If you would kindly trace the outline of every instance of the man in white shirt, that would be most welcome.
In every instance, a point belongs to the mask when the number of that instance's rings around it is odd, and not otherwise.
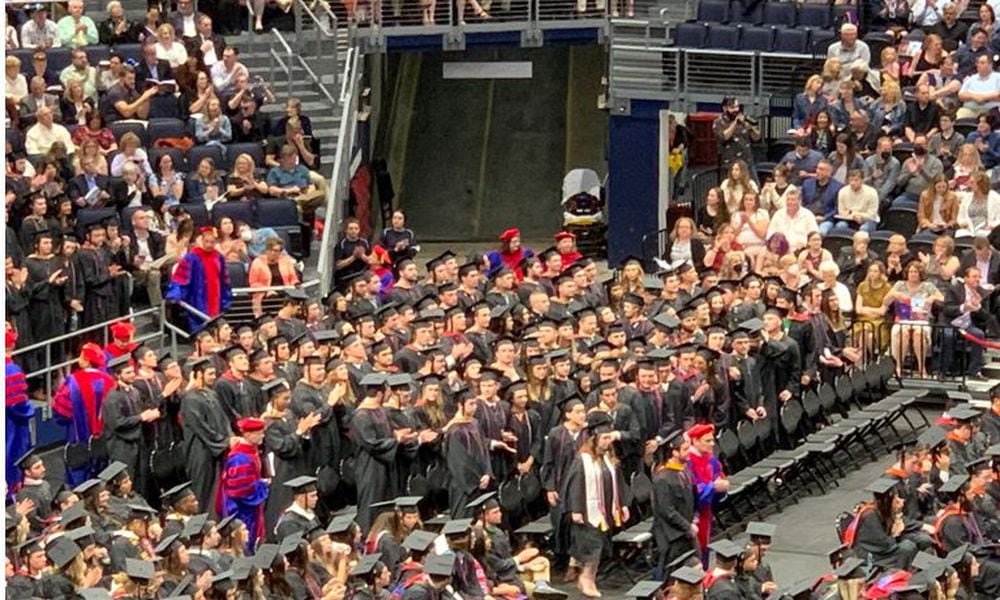
[[[215,90],[218,95],[227,95],[233,91],[234,86],[237,76],[241,74],[249,75],[247,68],[241,63],[237,62],[238,51],[236,47],[232,46],[228,46],[223,53],[223,58],[221,62],[217,62],[210,70],[211,77]]]
[[[918,26],[922,28],[931,27],[941,21],[945,7],[952,3],[947,0],[916,0],[911,7],[911,21]]]
[[[221,60],[226,46],[225,40],[222,36],[214,34],[212,19],[206,15],[203,15],[198,18],[197,29],[197,34],[189,48],[189,53],[196,48],[201,50],[204,64],[210,68]]]
[[[963,104],[956,114],[956,118],[976,118],[996,107],[1000,107],[1000,74],[994,72],[991,57],[984,54],[976,58],[976,72],[965,79],[958,94],[958,98]]]
[[[859,169],[853,169],[848,174],[848,185],[841,188],[838,194],[837,202],[838,208],[835,217],[820,224],[820,231],[824,236],[834,229],[845,230],[850,230],[854,228],[870,233],[876,230],[879,219],[878,211],[879,205],[878,192],[874,187],[864,184],[864,173]]]
[[[776,211],[773,216],[767,232],[768,240],[774,233],[783,233],[793,251],[805,247],[809,234],[819,230],[814,214],[801,208],[799,189],[793,188],[786,191],[786,203],[784,208]]]
[[[62,142],[67,149],[67,153],[72,154],[76,148],[67,129],[63,126],[54,122],[52,109],[44,105],[36,112],[37,123],[26,131],[25,148],[28,154],[47,154],[54,142]]]
[[[169,14],[167,20],[174,28],[177,35],[187,39],[194,38],[197,34],[197,18],[203,14],[195,11],[194,0],[177,0],[177,11]]]
[[[865,64],[869,64],[871,59],[870,49],[866,43],[858,39],[858,30],[856,25],[849,23],[844,23],[841,28],[840,41],[829,45],[827,58],[838,58],[843,66],[853,65],[855,61],[862,60]]]
[[[96,25],[91,18],[83,14],[84,10],[83,0],[69,0],[68,5],[68,14],[59,20],[57,26],[59,37],[63,45],[73,47],[80,47],[88,45],[95,45],[100,41]]]
[[[58,36],[58,29],[55,23],[47,18],[48,10],[46,5],[42,4],[33,13],[30,20],[21,27],[20,36],[22,48],[39,48],[60,47],[62,44]]]

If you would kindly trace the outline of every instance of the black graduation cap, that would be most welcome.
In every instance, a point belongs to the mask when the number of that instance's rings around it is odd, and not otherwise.
[[[158,545],[154,549],[154,553],[158,556],[162,556],[173,550],[177,546],[181,545],[179,534],[173,534],[162,539]]]
[[[269,399],[284,391],[290,390],[287,380],[283,378],[278,378],[264,383],[261,388],[264,393]]]
[[[203,535],[205,527],[208,521],[208,513],[202,513],[200,514],[189,517],[185,524],[181,536],[189,540]]]
[[[451,520],[446,523],[442,529],[441,533],[446,536],[456,536],[465,535],[470,529],[472,525],[472,519],[458,519],[456,520]]]
[[[673,580],[688,584],[694,586],[700,585],[704,578],[704,572],[689,566],[684,566],[671,572],[669,577]]]
[[[222,354],[224,358],[227,362],[232,360],[236,357],[240,355],[248,355],[245,349],[237,344],[233,345],[229,346],[222,350]]]
[[[386,379],[386,384],[391,388],[398,388],[409,387],[413,380],[411,375],[407,373],[395,373],[387,376]]]
[[[491,491],[480,495],[467,504],[466,508],[471,510],[475,513],[499,506],[499,504],[496,499],[497,492]]]
[[[34,552],[44,550],[43,542],[45,537],[39,536],[28,540],[17,546],[16,550],[21,557],[26,557]]]
[[[876,480],[864,488],[869,491],[877,495],[881,495],[886,494],[895,489],[899,482],[898,480],[884,477]]]
[[[304,531],[294,531],[294,532],[284,537],[279,544],[279,551],[281,555],[286,556],[298,550],[303,539]]]
[[[257,567],[262,570],[267,570],[271,569],[272,565],[279,554],[279,544],[270,543],[261,545],[257,550],[253,558]]]
[[[229,529],[235,522],[235,513],[221,519],[216,525],[216,529],[220,536],[224,537],[230,533]]]
[[[622,299],[623,303],[628,303],[633,304],[637,306],[642,307],[645,303],[641,296],[637,294],[633,293],[626,293]]]
[[[231,570],[226,570],[214,575],[211,579],[212,588],[219,591],[227,591],[234,588],[233,574]]]
[[[57,569],[62,569],[75,559],[82,551],[80,547],[73,541],[67,537],[63,536],[58,538],[55,542],[48,544],[46,548],[46,554],[49,559]]]
[[[323,330],[319,330],[312,333],[312,337],[316,344],[333,343],[340,339],[339,333],[336,330],[324,329]],[[344,345],[348,345],[346,341]]]
[[[712,362],[718,360],[722,355],[717,351],[707,347],[708,346],[703,346],[697,349],[697,354],[700,356],[707,362]]]
[[[456,556],[451,552],[447,552],[442,554],[428,554],[424,561],[424,571],[429,575],[439,577],[450,577],[453,573]]]
[[[73,523],[85,519],[88,515],[83,503],[79,502],[63,510],[60,516],[60,522],[64,528],[68,528]]]
[[[654,316],[651,320],[655,326],[668,330],[673,330],[680,326],[680,320],[675,316],[665,312]]]
[[[938,488],[938,492],[942,494],[951,494],[958,493],[962,490],[964,486],[969,480],[969,476],[962,474],[949,476],[949,479]]]
[[[738,558],[744,551],[744,547],[728,539],[722,539],[709,544],[709,548],[714,552],[717,557],[725,560]]]
[[[501,318],[509,312],[513,306],[509,304],[505,304],[503,305],[499,305],[491,308],[490,315],[490,319],[496,319]]]
[[[504,376],[503,372],[497,369],[490,367],[483,367],[480,372],[480,376],[482,380],[491,381],[498,381],[502,380]]]
[[[82,600],[111,600],[112,597],[110,591],[104,588],[85,588],[77,591],[77,593]]]
[[[93,478],[83,482],[73,489],[73,492],[82,497],[86,497],[93,494],[99,493],[103,487],[105,482],[100,479]]]
[[[738,329],[746,332],[752,335],[762,330],[764,326],[763,320],[759,318],[753,318],[742,322],[738,324]]]
[[[510,400],[516,391],[527,389],[527,382],[523,380],[519,380],[517,381],[511,382],[504,386],[501,391],[501,394],[504,399]]]
[[[966,471],[971,475],[981,470],[987,469],[991,469],[990,459],[986,457],[980,457],[982,458],[974,459],[966,464]]]
[[[662,446],[667,445],[671,448],[676,449],[681,447],[685,441],[684,435],[682,430],[678,429],[667,434],[666,436],[657,438],[658,446]]]
[[[663,289],[664,287],[663,281],[658,277],[653,275],[644,275],[642,278],[642,285],[644,289],[654,291],[658,291]]]
[[[792,600],[811,600],[813,591],[814,583],[812,578],[797,580],[790,584],[782,590],[778,591],[775,596],[781,598],[789,598]]]
[[[98,479],[105,482],[110,482],[114,480],[122,474],[126,472],[127,466],[125,463],[119,461],[115,461],[110,464],[97,475]]]
[[[866,562],[862,559],[852,556],[844,560],[837,569],[835,573],[838,578],[843,579],[864,579],[866,576]]]
[[[372,575],[374,570],[381,559],[382,553],[378,552],[362,556],[350,572],[350,577],[366,577]]]
[[[475,262],[468,262],[459,266],[458,273],[459,278],[463,278],[470,274],[470,273],[479,271],[479,264]]]
[[[316,477],[310,476],[299,476],[284,483],[284,485],[292,489],[294,494],[303,494],[316,490],[318,481]]]
[[[206,369],[210,368],[214,368],[214,365],[208,357],[199,357],[189,362],[186,366],[190,369],[191,372],[200,372]]]
[[[969,543],[965,543],[950,551],[942,560],[949,566],[954,566],[960,563],[965,557],[971,549],[971,545]]]
[[[966,422],[971,421],[981,416],[981,411],[968,405],[958,405],[948,411],[948,415],[959,422]]]
[[[777,316],[782,319],[786,318],[788,314],[788,310],[775,306],[770,306],[765,309],[765,314],[772,314]]]
[[[940,426],[931,426],[920,434],[917,440],[917,444],[932,449],[945,443],[946,439],[946,433]]]
[[[437,535],[427,531],[419,530],[415,530],[407,536],[403,542],[402,546],[406,549],[412,552],[418,552],[423,553],[428,552],[435,542]]]
[[[121,370],[130,365],[132,360],[130,354],[127,353],[114,358],[107,362],[107,367],[112,373],[116,373]]]
[[[309,296],[307,292],[303,289],[297,287],[293,288],[284,290],[284,297],[292,301],[297,301],[301,302],[309,300]]]
[[[304,365],[324,365],[324,358],[320,355],[316,353],[301,358]]]
[[[172,488],[161,494],[160,499],[171,505],[175,504],[188,495],[194,495],[194,493],[191,489],[191,481],[186,481]]]
[[[126,558],[125,568],[125,572],[132,580],[149,581],[155,578],[156,574],[155,568],[152,562],[134,559],[130,558]]]
[[[360,380],[360,384],[362,387],[379,388],[385,387],[387,382],[387,378],[385,374],[372,372],[367,374]]]
[[[587,431],[592,435],[598,435],[604,433],[609,433],[613,428],[614,423],[612,417],[607,413],[599,411],[594,411],[587,414]]]
[[[334,534],[339,534],[347,532],[348,530],[354,522],[355,514],[341,514],[333,517],[328,525],[326,529],[327,533]]]
[[[156,352],[157,368],[161,371],[165,370],[171,362],[177,362],[177,360],[173,358],[171,351],[167,349],[162,349]]]
[[[761,540],[759,541],[769,542],[774,536],[777,527],[773,524],[762,522],[749,522],[746,527],[746,532],[750,537],[752,542],[753,541]]]
[[[994,458],[1000,457],[1000,443],[991,446],[986,449],[985,454],[987,456]]]
[[[32,448],[15,461],[15,465],[22,470],[26,470],[32,467],[39,462],[42,462],[42,458],[36,451],[36,449]]]
[[[914,570],[923,573],[932,580],[940,577],[946,570],[948,566],[945,561],[934,555],[921,551],[914,556],[911,566]]]
[[[231,577],[234,582],[242,582],[249,578],[256,566],[256,563],[253,557],[238,557],[233,559],[230,569],[231,573]]]
[[[634,598],[638,600],[652,600],[660,590],[663,585],[663,582],[655,581],[649,581],[641,581],[632,586],[625,594],[627,597]]]

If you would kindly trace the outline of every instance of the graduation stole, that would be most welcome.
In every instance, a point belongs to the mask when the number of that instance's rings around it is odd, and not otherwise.
[[[604,494],[603,478],[601,474],[601,470],[596,461],[602,459],[605,469],[614,474],[614,466],[609,456],[605,455],[601,459],[597,459],[589,453],[583,452],[580,456],[584,472],[586,499],[586,510],[585,521],[602,531],[609,531],[609,525],[605,517],[608,512],[608,508]],[[617,478],[613,477],[613,495],[611,509],[611,514],[615,527],[620,526],[622,522]]]

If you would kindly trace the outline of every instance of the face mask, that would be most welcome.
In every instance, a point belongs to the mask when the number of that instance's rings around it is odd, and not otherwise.
[[[240,234],[241,240],[248,243],[252,241],[253,237],[253,232],[248,229],[244,229]]]
[[[926,148],[920,146],[916,146],[913,151],[914,155],[918,156],[922,156],[926,155],[927,151]]]
[[[885,151],[880,153],[880,157],[884,160],[888,160],[891,156],[891,152],[889,151]]]

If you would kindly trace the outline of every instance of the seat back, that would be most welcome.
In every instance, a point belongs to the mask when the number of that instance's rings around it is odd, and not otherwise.
[[[147,132],[150,145],[154,144],[157,140],[165,138],[182,137],[188,136],[189,132],[185,123],[177,118],[153,118],[148,121],[147,128]]]
[[[791,399],[782,406],[780,410],[780,418],[782,427],[786,433],[790,438],[795,439],[799,431],[804,412],[801,403],[796,399]]]
[[[150,102],[149,117],[152,119],[181,119],[183,116],[178,98],[172,94],[157,94],[151,98]]]
[[[703,48],[705,41],[707,32],[707,28],[704,24],[694,23],[683,23],[678,25],[674,32],[674,45],[678,47],[687,48]]]
[[[67,47],[54,47],[46,49],[47,61],[48,67],[57,73],[59,73],[72,63],[72,49]]]
[[[212,222],[217,224],[222,217],[230,217],[235,223],[240,222],[249,224],[255,228],[257,223],[252,204],[248,202],[238,201],[227,201],[215,205],[211,211]]]
[[[774,45],[775,28],[764,26],[757,27],[755,26],[743,27],[740,39],[740,49],[747,51],[770,52]]]
[[[120,144],[121,138],[125,133],[132,132],[138,136],[143,147],[148,147],[147,133],[145,123],[138,121],[118,121],[107,125],[114,135],[116,142]]]
[[[191,172],[197,172],[199,163],[205,158],[211,159],[216,170],[225,170],[225,160],[222,148],[217,145],[196,145],[189,149],[187,155],[188,164]]]
[[[825,56],[830,45],[836,41],[836,35],[831,31],[823,29],[814,29],[809,32],[809,52],[815,56]]]
[[[76,225],[78,232],[85,233],[87,227],[95,223],[100,223],[108,219],[118,219],[118,213],[116,209],[111,207],[104,207],[102,208],[81,208],[77,213],[77,221]]]
[[[739,439],[733,431],[729,429],[723,429],[718,433],[717,440],[717,445],[719,452],[719,458],[726,466],[727,472],[731,472],[735,470],[732,465],[737,464],[741,461],[741,455]]]
[[[795,2],[788,2],[770,1],[764,6],[762,16],[762,22],[766,25],[774,25],[782,27],[792,28],[796,26],[797,20],[797,8]]]
[[[818,393],[814,390],[809,390],[802,396],[802,403],[805,414],[811,422],[816,422],[822,414],[822,408]]]
[[[248,287],[248,275],[247,270],[243,263],[237,262],[227,262],[226,265],[229,276],[231,288],[243,288]]]
[[[228,172],[232,172],[236,158],[242,154],[248,154],[252,157],[257,168],[264,168],[265,153],[262,144],[254,142],[245,142],[243,143],[234,143],[226,145],[225,158],[226,163],[225,168]]]
[[[150,164],[154,169],[160,157],[165,154],[169,154],[173,160],[174,167],[178,172],[187,173],[189,170],[187,162],[182,151],[176,148],[150,148],[147,152]]]
[[[183,210],[190,215],[196,226],[197,227],[209,226],[213,224],[206,206],[200,203],[189,203],[180,205]]]
[[[299,220],[297,203],[293,199],[287,198],[261,198],[256,201],[256,209],[257,221],[264,226],[275,228],[282,227],[298,227],[300,224]]]
[[[109,46],[99,45],[92,46],[83,47],[87,56],[89,65],[96,67],[98,67],[100,62],[109,60],[111,53]]]
[[[710,25],[708,29],[708,34],[705,46],[707,48],[713,49],[734,50],[738,48],[740,31],[738,27],[727,25]]]
[[[882,228],[904,235],[908,237],[912,235],[916,232],[918,218],[917,217],[917,209],[908,207],[894,207],[886,211],[884,220],[882,224]]]
[[[753,422],[744,420],[739,423],[737,427],[737,436],[741,446],[745,452],[750,453],[754,452],[758,445],[759,441],[753,427]]]
[[[763,20],[763,14],[765,2],[756,2],[750,11],[745,10],[742,0],[733,0],[730,6],[730,23],[760,24]]]
[[[853,385],[848,375],[839,375],[835,381],[834,386],[838,402],[846,406],[849,405],[853,394]]]
[[[835,259],[842,248],[849,246],[853,244],[853,232],[840,230],[833,230],[823,238],[823,247],[829,251]]]
[[[701,0],[698,4],[696,16],[697,21],[705,23],[726,23],[729,19],[729,0]]]
[[[801,5],[798,14],[798,27],[809,27],[819,29],[828,29],[831,25],[831,11],[830,4],[826,3],[818,4],[806,3]]]

